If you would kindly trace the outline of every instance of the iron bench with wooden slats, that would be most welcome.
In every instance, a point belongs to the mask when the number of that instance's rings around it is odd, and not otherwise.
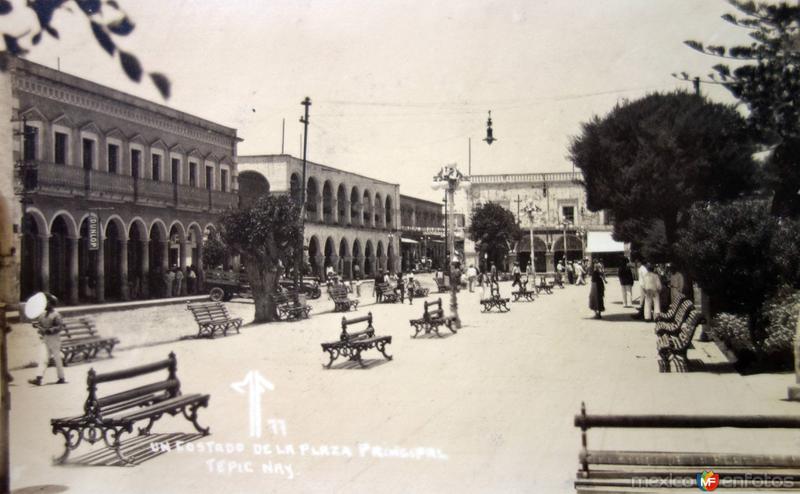
[[[356,310],[359,304],[359,300],[350,299],[348,293],[347,287],[343,285],[332,285],[329,291],[329,295],[334,304],[334,312]]]
[[[534,286],[537,294],[543,291],[547,294],[552,294],[553,292],[552,290],[554,286],[554,282],[548,280],[547,276],[543,275],[539,277],[539,284]]]
[[[412,294],[414,298],[423,298],[429,296],[429,289],[421,286],[418,280],[413,280],[410,287]]]
[[[507,305],[510,299],[501,297],[498,284],[493,283],[491,286],[491,294],[489,298],[479,300],[482,306],[481,311],[484,312],[490,312],[493,308],[497,308],[499,312],[507,312],[511,310]]]
[[[386,345],[391,344],[392,336],[375,336],[372,312],[367,315],[350,319],[342,318],[341,325],[342,329],[339,340],[321,344],[322,350],[329,353],[330,360],[326,367],[330,368],[334,361],[341,356],[347,357],[352,361],[356,361],[362,367],[366,367],[361,358],[361,352],[374,348],[378,350],[388,361],[394,358],[386,353]],[[348,326],[361,323],[366,323],[367,327],[363,330],[352,332],[347,331]]]
[[[517,291],[512,291],[511,293],[514,298],[514,302],[520,301],[522,299],[529,301],[535,301],[535,291],[527,289],[528,280],[522,280],[519,285]]]
[[[587,434],[590,428],[698,430],[723,428],[750,429],[800,429],[800,416],[664,415],[587,415],[584,403],[580,414],[575,416],[574,425],[580,429],[582,446],[579,456],[579,467],[574,485],[577,493],[639,493],[675,491],[682,492],[698,492],[698,475],[710,470],[719,475],[719,492],[724,492],[726,487],[736,487],[735,492],[745,492],[783,490],[796,491],[800,483],[800,455],[750,454],[742,453],[739,447],[735,453],[722,453],[658,451],[618,451],[589,449]],[[714,437],[695,433],[698,444],[702,446]]]
[[[434,301],[425,301],[424,306],[424,312],[421,318],[410,320],[410,325],[414,328],[415,334],[411,337],[416,338],[422,330],[428,335],[432,330],[440,338],[439,327],[444,324],[453,334],[457,332],[454,324],[454,318],[451,316],[445,316],[441,298]]]
[[[656,322],[654,331],[656,335],[660,337],[664,334],[668,334],[673,335],[677,334],[681,324],[686,318],[694,307],[693,302],[688,299],[684,299],[673,314],[671,320],[663,319]],[[666,314],[663,318],[667,318]]]
[[[674,335],[664,333],[658,337],[657,344],[657,348],[659,356],[659,368],[660,372],[670,372],[671,365],[675,367],[676,372],[688,372],[688,365],[687,352],[690,347],[698,326],[703,322],[703,317],[701,312],[693,307],[690,311],[685,320],[681,323],[679,331]]]
[[[273,300],[276,306],[277,315],[280,320],[298,320],[302,318],[308,318],[312,307],[306,304],[301,303],[297,290],[276,291],[272,296]]]
[[[389,283],[379,283],[374,286],[376,290],[380,296],[380,301],[384,303],[395,303],[399,301],[399,295],[396,290],[396,289],[390,286]]]
[[[434,280],[437,286],[437,290],[439,293],[443,293],[448,291],[449,290],[449,286],[445,283],[445,278],[441,278],[435,277]]]
[[[666,312],[659,312],[654,315],[654,322],[665,321],[673,321],[679,308],[687,299],[687,298],[682,295],[672,301],[669,307]]]
[[[220,332],[226,337],[229,330],[235,329],[238,334],[242,323],[242,318],[232,318],[226,307],[222,302],[202,302],[200,303],[188,303],[187,308],[193,315],[198,326],[198,333],[197,337],[206,337],[213,338],[216,332]]]
[[[72,363],[94,359],[101,350],[106,352],[109,358],[112,357],[113,347],[119,343],[119,339],[115,337],[101,337],[96,328],[94,320],[88,317],[79,317],[77,318],[65,318],[63,327],[60,333],[61,343],[60,347],[64,365],[68,365]]]
[[[170,353],[168,359],[127,369],[98,374],[92,369],[88,372],[87,381],[88,395],[83,408],[83,415],[51,420],[52,433],[64,435],[65,451],[55,462],[64,463],[71,452],[83,441],[93,444],[102,440],[108,447],[113,449],[117,457],[126,464],[132,462],[121,453],[121,437],[123,433],[132,433],[134,424],[146,420],[145,426],[138,429],[140,435],[148,435],[154,423],[165,414],[174,416],[180,413],[203,435],[208,435],[209,429],[200,426],[197,421],[197,409],[208,405],[210,394],[182,394],[177,372],[177,361],[174,353]],[[103,396],[99,396],[98,385],[113,382],[116,388],[124,381],[164,370],[168,373],[166,380],[134,387]]]

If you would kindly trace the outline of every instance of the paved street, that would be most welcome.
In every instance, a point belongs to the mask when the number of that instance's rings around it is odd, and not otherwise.
[[[68,385],[35,388],[25,383],[35,372],[29,368],[15,370],[12,391],[12,489],[36,486],[68,487],[71,492],[509,492],[570,492],[577,465],[580,435],[571,423],[583,400],[592,413],[736,413],[797,414],[797,405],[783,401],[792,374],[741,376],[720,366],[688,374],[658,374],[652,325],[630,320],[631,309],[622,309],[617,279],[609,279],[604,320],[593,320],[587,307],[588,287],[567,287],[528,303],[512,303],[511,313],[479,313],[478,293],[460,292],[460,311],[465,325],[456,336],[411,339],[408,319],[420,316],[422,303],[373,305],[367,293],[357,314],[374,313],[376,333],[393,335],[388,363],[375,351],[368,352],[369,370],[336,363],[330,371],[321,366],[328,361],[318,344],[338,338],[341,314],[327,312],[333,305],[325,296],[316,302],[310,321],[243,326],[241,334],[212,340],[180,339],[197,331],[191,316],[180,305],[101,314],[96,321],[102,333],[118,335],[122,343],[114,358],[67,368]],[[61,452],[62,439],[51,434],[48,419],[79,414],[85,399],[85,375],[91,366],[101,373],[165,358],[171,350],[177,354],[182,390],[211,394],[209,408],[200,410],[200,423],[211,428],[212,435],[129,467],[74,465],[56,467],[49,460]],[[679,433],[669,431],[589,432],[589,447],[665,450],[689,443],[693,451],[796,451],[800,437],[782,431],[723,431]],[[275,385],[262,396],[263,436],[259,439],[249,437],[248,398],[230,387],[254,369]],[[19,324],[11,334],[11,366],[17,368],[34,359],[36,342],[30,325]],[[154,424],[152,440],[157,444],[167,433],[195,431],[185,419],[166,417]],[[699,343],[690,358],[720,363],[720,354],[713,345]],[[253,306],[236,300],[228,306],[247,321],[252,318]],[[75,458],[100,448],[82,445]],[[271,418],[285,421],[285,437],[278,426]],[[501,284],[503,296],[510,296],[510,283]]]

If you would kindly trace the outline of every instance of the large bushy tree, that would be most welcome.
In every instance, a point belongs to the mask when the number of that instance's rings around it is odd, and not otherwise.
[[[490,201],[474,209],[471,214],[471,222],[468,232],[469,238],[477,244],[481,258],[488,254],[489,260],[494,262],[499,266],[509,249],[520,237],[520,230],[512,213],[498,204]]]
[[[253,206],[229,211],[220,220],[221,238],[231,253],[240,255],[251,285],[255,306],[254,322],[266,322],[274,320],[276,316],[275,307],[271,296],[277,289],[281,266],[287,266],[294,262],[302,234],[302,226],[300,220],[300,208],[286,195],[267,195],[260,198]]]
[[[713,66],[713,71],[704,82],[722,85],[749,108],[748,122],[762,144],[771,148],[773,152],[767,160],[768,184],[773,193],[772,213],[778,215],[800,216],[800,172],[796,157],[800,144],[800,5],[786,3],[727,0],[738,12],[723,15],[723,19],[738,27],[748,29],[752,43],[732,46],[706,45],[698,41],[685,41],[688,46],[703,53],[724,59],[733,60],[732,64],[724,62]],[[690,75],[683,72],[682,77],[689,79]]]
[[[582,126],[581,133],[571,141],[568,158],[583,172],[589,210],[611,210],[615,220],[615,238],[632,243],[641,253],[651,252],[650,258],[669,257],[679,229],[687,219],[685,213],[697,200],[730,200],[754,189],[756,168],[752,158],[755,147],[744,120],[732,106],[711,102],[700,96],[679,91],[665,94],[652,94],[638,100],[619,103],[603,118],[596,116]]]

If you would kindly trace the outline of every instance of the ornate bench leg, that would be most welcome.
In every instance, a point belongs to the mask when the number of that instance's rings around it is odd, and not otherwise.
[[[392,360],[393,358],[392,356],[387,354],[385,350],[386,344],[386,342],[378,342],[376,346],[377,350],[388,360]]]
[[[330,348],[326,350],[329,354],[330,359],[328,364],[324,366],[329,369],[330,369],[334,361],[339,357],[340,353],[338,349],[334,348]]]
[[[361,349],[355,349],[352,354],[350,359],[353,360],[357,361],[358,364],[363,368],[367,367],[366,366],[361,358]]]
[[[156,420],[157,421],[162,415],[163,414],[159,414],[157,415],[149,418],[148,423],[145,427],[139,427],[138,430],[139,435],[149,435],[152,427]]]
[[[197,420],[197,409],[202,406],[202,407],[206,407],[208,403],[204,402],[202,403],[194,403],[188,406],[188,414],[187,411],[187,407],[183,408],[182,412],[185,418],[190,421],[198,432],[205,436],[209,434],[209,428],[200,426]]]
[[[123,455],[121,451],[121,443],[120,438],[123,432],[127,432],[125,428],[119,427],[117,428],[108,428],[103,431],[103,439],[106,445],[114,451],[119,460],[127,466],[133,465],[134,463]],[[108,437],[110,436],[114,439],[112,440]]]
[[[59,433],[63,435],[65,441],[65,445],[63,454],[52,461],[57,464],[61,464],[65,463],[71,451],[78,447],[82,440],[82,435],[79,430],[72,428],[60,428],[54,429],[54,433]]]

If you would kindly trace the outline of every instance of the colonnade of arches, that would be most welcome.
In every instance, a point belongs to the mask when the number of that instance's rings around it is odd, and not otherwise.
[[[566,251],[565,248],[565,237],[562,235],[555,236],[550,242],[547,242],[537,234],[534,234],[534,244],[533,255],[535,267],[537,272],[553,271],[557,263],[562,260],[581,260],[585,253],[585,247],[582,239],[575,235],[567,234],[566,239]],[[524,233],[517,247],[517,259],[520,263],[522,270],[526,269],[531,257],[530,239],[528,235]]]
[[[312,176],[307,178],[306,187],[306,220],[320,222],[331,225],[397,229],[393,200],[391,195],[384,196],[379,192],[374,192],[367,188],[361,189],[357,186],[350,187],[343,183],[336,185],[330,180],[322,180]],[[297,173],[293,173],[290,178],[290,195],[299,202],[302,195],[301,183],[302,179]]]
[[[391,240],[384,242],[384,240],[341,238],[338,242],[331,236],[323,239],[314,234],[308,241],[307,260],[311,267],[312,274],[323,279],[330,266],[338,275],[347,280],[372,277],[381,272],[395,273],[399,268],[399,257]]]
[[[201,290],[203,275],[203,240],[214,226],[192,222],[185,226],[179,220],[168,224],[158,218],[147,221],[137,216],[126,221],[118,215],[103,215],[101,211],[97,213],[96,220],[88,213],[77,219],[68,211],[58,211],[47,218],[40,210],[29,208],[23,219],[20,289],[20,295],[23,300],[38,291],[48,291],[66,303],[101,302],[108,300],[131,300],[190,294]],[[165,281],[168,271],[172,271],[183,282],[167,285]]]

